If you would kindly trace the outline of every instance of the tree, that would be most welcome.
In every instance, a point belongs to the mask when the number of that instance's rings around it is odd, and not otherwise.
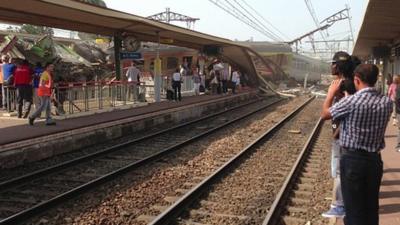
[[[24,24],[19,28],[19,32],[31,34],[40,35],[45,35],[45,34],[49,35],[53,35],[54,33],[53,29],[49,27],[41,26],[37,26],[28,24]]]

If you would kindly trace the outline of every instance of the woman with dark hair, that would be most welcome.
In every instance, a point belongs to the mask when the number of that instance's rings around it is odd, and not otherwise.
[[[343,79],[340,88],[343,95],[346,91],[348,95],[349,94],[354,94],[356,91],[353,80],[353,72],[355,68],[359,63],[355,66],[354,63],[355,62],[357,63],[358,58],[354,57],[352,58],[348,53],[341,51],[340,51],[336,53],[335,54],[332,61],[332,74],[338,76],[339,79]],[[355,60],[354,62],[352,61]]]
[[[333,200],[330,209],[322,214],[322,216],[327,217],[336,217],[343,218],[345,215],[345,211],[341,188],[340,177],[340,162],[341,152],[339,142],[339,121],[335,120],[332,120],[333,138],[332,144],[331,165],[331,173],[334,180],[334,186],[333,190],[335,198]],[[342,80],[340,87],[340,93],[334,97],[334,103],[338,102],[340,99],[346,95],[353,95],[356,91],[355,86],[353,80],[353,72],[355,68],[360,62],[357,57],[351,57],[348,53],[341,51],[334,53],[331,68],[332,73],[335,77],[336,75],[335,80]]]

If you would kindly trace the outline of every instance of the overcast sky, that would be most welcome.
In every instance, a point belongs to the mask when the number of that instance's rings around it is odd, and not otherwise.
[[[208,0],[147,0],[143,1],[123,0],[105,0],[107,7],[145,17],[164,11],[167,6],[172,11],[196,18],[201,18],[196,23],[194,29],[198,31],[234,40],[248,40],[251,38],[256,41],[270,41],[270,39],[259,32],[254,30],[218,7]],[[304,0],[229,0],[233,4],[239,3],[243,6],[250,5],[268,21],[281,31],[286,36],[280,35],[286,40],[292,40],[316,28]],[[360,28],[368,0],[311,0],[318,20],[320,21],[345,8],[346,3],[349,5],[352,19],[352,26],[356,37]],[[347,38],[350,30],[348,21],[344,20],[336,23],[332,27],[328,29],[329,39],[340,39]],[[185,27],[185,23],[175,23],[178,25]],[[316,35],[314,39],[320,39],[320,35]],[[228,5],[225,0],[218,1]],[[251,12],[251,8],[247,9]],[[267,24],[272,30],[271,26]]]

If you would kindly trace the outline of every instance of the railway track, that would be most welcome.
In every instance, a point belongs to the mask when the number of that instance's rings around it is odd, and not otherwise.
[[[217,113],[201,119],[178,126],[106,149],[100,152],[85,156],[20,177],[0,183],[0,224],[15,224],[30,217],[38,214],[62,202],[80,194],[100,184],[113,179],[117,176],[131,170],[142,166],[150,162],[158,160],[164,156],[178,149],[227,126],[265,109],[277,102],[277,101],[272,102],[260,101],[230,110],[226,112]]]
[[[331,182],[331,178],[327,176],[330,163],[330,152],[332,137],[331,125],[320,120],[317,124],[313,132],[298,158],[290,174],[286,180],[280,191],[267,216],[263,222],[263,225],[274,225],[278,224],[293,225],[316,224],[328,224],[327,220],[320,216],[322,212],[326,210],[329,202],[323,200],[323,196],[331,192],[331,185],[324,185]]]
[[[304,155],[309,148],[300,148],[313,140],[308,134],[318,130],[314,125],[320,115],[314,112],[320,109],[320,102],[313,102],[308,106],[303,105],[282,120],[237,154],[226,157],[225,162],[221,161],[222,166],[215,170],[211,175],[201,178],[195,183],[189,183],[190,188],[176,191],[176,193],[184,193],[181,197],[171,196],[164,199],[172,201],[170,205],[162,205],[152,208],[163,209],[161,214],[143,215],[151,225],[182,224],[188,225],[207,224],[262,224],[267,214],[271,213],[273,205],[278,204],[273,201],[280,195],[280,187],[288,182],[284,178],[299,170],[297,165],[305,160],[298,155]],[[319,121],[316,126],[321,126]]]
[[[251,105],[263,99],[255,98],[254,100],[246,102],[242,104],[222,109],[212,114],[200,118],[183,121],[179,124],[171,122],[164,123],[156,127],[152,127],[148,129],[130,134],[123,137],[100,144],[95,145],[71,152],[55,156],[48,159],[30,163],[14,168],[0,170],[0,183],[10,180],[16,177],[22,177],[27,174],[31,174],[33,171],[37,171],[63,164],[66,162],[73,161],[79,158],[85,158],[99,152],[107,151],[107,149],[115,149],[115,147],[120,146],[128,145],[141,140],[148,138],[180,128],[192,123],[197,123],[214,117],[218,115],[230,112],[237,109]],[[274,99],[268,99],[268,101],[274,101]]]

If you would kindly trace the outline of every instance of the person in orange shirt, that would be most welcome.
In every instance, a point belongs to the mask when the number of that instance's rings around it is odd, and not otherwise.
[[[53,82],[53,77],[54,65],[51,63],[47,63],[45,67],[45,71],[42,74],[40,78],[38,91],[38,95],[40,99],[40,105],[38,109],[30,116],[29,117],[29,124],[32,125],[34,124],[34,120],[38,117],[39,117],[42,111],[46,109],[46,125],[55,125],[56,123],[52,120],[51,115],[51,101]]]

